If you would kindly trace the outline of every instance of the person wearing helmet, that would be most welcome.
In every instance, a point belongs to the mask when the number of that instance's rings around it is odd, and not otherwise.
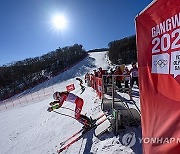
[[[65,92],[55,92],[53,95],[53,97],[55,101],[54,101],[50,103],[51,107],[50,107],[46,110],[50,112],[53,111],[55,109],[57,109],[61,107],[65,101],[67,101],[75,104],[76,105],[75,110],[75,119],[77,120],[86,127],[91,126],[91,122],[90,118],[89,118],[86,116],[81,114],[81,111],[84,103],[83,99],[79,97],[74,94],[67,91],[63,91]]]

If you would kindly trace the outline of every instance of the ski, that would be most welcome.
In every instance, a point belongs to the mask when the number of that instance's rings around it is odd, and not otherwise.
[[[100,125],[101,124],[108,119],[106,118],[102,120],[96,124],[87,131],[84,133],[83,133],[79,136],[74,139],[69,143],[62,148],[61,147],[58,151],[57,149],[57,152],[59,154],[70,146],[74,143],[81,139],[82,137],[83,139],[83,136],[93,129]],[[73,137],[71,137],[67,140],[66,141],[66,142],[74,137],[80,133],[81,131],[82,133],[81,129],[80,131],[76,133],[76,135],[74,133]],[[98,120],[104,116],[104,114],[100,116],[95,120]]]
[[[83,128],[77,132],[73,135],[64,141],[60,143],[61,148],[66,142],[67,142],[80,133],[83,132],[84,129]]]
[[[81,129],[70,137],[64,141],[60,143],[61,148],[63,145],[74,137],[78,135],[79,133],[83,132],[84,128]],[[93,120],[97,121],[105,115],[104,113],[95,119]]]

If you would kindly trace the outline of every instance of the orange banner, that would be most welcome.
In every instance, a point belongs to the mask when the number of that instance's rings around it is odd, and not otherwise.
[[[140,90],[141,97],[140,98],[141,103],[142,121],[142,137],[147,138],[149,142],[143,142],[143,154],[180,154],[180,0],[157,0],[152,3],[136,17],[136,28],[138,59],[139,74]]]

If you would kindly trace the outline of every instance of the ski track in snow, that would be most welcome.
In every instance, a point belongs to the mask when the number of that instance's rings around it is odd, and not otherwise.
[[[73,134],[82,128],[82,125],[75,120],[68,117],[62,116],[53,112],[49,113],[47,110],[49,103],[53,100],[52,95],[49,97],[47,97],[40,101],[33,103],[29,103],[25,105],[20,106],[16,106],[9,109],[0,111],[0,124],[1,128],[0,131],[1,135],[0,142],[0,154],[55,154],[57,149],[59,148],[59,143],[65,140]],[[63,73],[39,85],[34,88],[30,89],[15,97],[21,96],[23,98],[26,94],[26,98],[31,93],[36,92],[43,93],[42,89],[55,85],[59,91],[65,90],[66,85],[74,82],[76,89],[72,92],[83,98],[85,102],[83,108],[82,113],[93,117],[101,111],[100,105],[100,101],[97,97],[96,93],[91,87],[87,87],[84,93],[80,96],[80,87],[78,81],[74,78],[79,77],[83,79],[86,72],[91,72],[95,69],[101,67],[106,70],[109,66],[109,62],[107,58],[106,52],[97,52],[89,54],[89,56],[75,66]],[[131,148],[123,146],[121,143],[122,136],[116,136],[112,133],[103,134],[98,138],[94,136],[92,132],[88,133],[85,137],[72,145],[66,150],[61,153],[68,154],[86,154],[90,153],[97,154],[130,154],[134,153],[141,154],[141,146],[142,145],[138,144]],[[72,111],[61,108],[57,112],[65,113],[74,116],[74,114]],[[122,135],[131,131],[137,132],[135,133],[140,136],[140,128],[131,128],[132,130],[126,131],[122,133]],[[139,107],[139,103],[138,90],[134,90],[134,99]],[[63,106],[75,109],[72,103],[65,102]],[[130,107],[134,107],[131,103]],[[53,88],[52,93],[53,95]]]

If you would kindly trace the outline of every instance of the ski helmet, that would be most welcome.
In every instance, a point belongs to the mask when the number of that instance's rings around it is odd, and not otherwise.
[[[61,96],[60,97],[60,92],[56,92],[53,94],[53,98],[56,100],[60,100]]]

